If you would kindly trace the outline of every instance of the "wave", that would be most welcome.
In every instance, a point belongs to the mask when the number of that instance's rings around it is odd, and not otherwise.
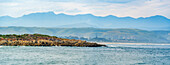
[[[4,46],[0,46],[0,48],[2,47]]]

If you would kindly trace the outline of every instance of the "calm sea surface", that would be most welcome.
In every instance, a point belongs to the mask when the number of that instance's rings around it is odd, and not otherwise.
[[[128,64],[137,65],[141,64],[148,65],[170,65],[170,45],[137,45],[119,44],[108,44],[109,47],[32,47],[26,46],[28,47],[22,46],[0,46],[0,65],[48,65],[46,64],[53,65],[130,65]]]

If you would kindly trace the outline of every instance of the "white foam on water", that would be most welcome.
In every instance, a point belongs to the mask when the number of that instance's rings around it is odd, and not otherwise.
[[[2,47],[4,46],[0,46],[0,48]]]
[[[170,48],[170,45],[166,44],[153,44],[145,45],[147,44],[142,45],[130,44],[107,44],[108,47],[126,47],[139,48]]]

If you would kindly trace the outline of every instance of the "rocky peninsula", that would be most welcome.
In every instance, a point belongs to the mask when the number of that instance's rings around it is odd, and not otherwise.
[[[55,36],[44,35],[40,34],[26,34],[18,35],[14,34],[11,34],[7,35],[0,35],[0,46],[70,46],[85,47],[98,47],[107,46],[105,45],[94,43],[89,42],[80,40],[70,39],[59,38]]]

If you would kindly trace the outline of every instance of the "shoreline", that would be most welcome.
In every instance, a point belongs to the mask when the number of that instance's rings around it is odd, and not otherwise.
[[[135,45],[170,45],[170,42],[169,44],[167,43],[165,44],[164,42],[163,44],[159,43],[122,43],[110,42],[96,42],[99,44],[122,44]]]

